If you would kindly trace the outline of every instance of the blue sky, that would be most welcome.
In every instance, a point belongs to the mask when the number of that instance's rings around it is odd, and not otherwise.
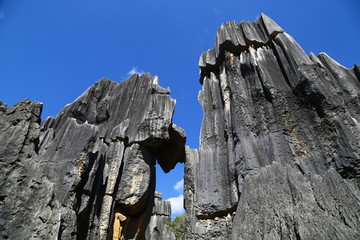
[[[0,0],[0,100],[11,106],[15,103],[25,98],[45,103],[42,118],[56,115],[66,104],[72,102],[90,86],[104,76],[118,82],[128,77],[130,72],[148,72],[159,77],[159,82],[162,87],[170,87],[172,91],[171,96],[177,100],[174,118],[175,123],[185,129],[188,137],[187,144],[194,149],[198,147],[202,112],[197,100],[198,92],[201,88],[199,81],[199,70],[197,65],[200,54],[214,45],[216,31],[222,22],[234,20],[238,22],[242,20],[253,21],[263,12],[271,17],[301,45],[307,53],[317,53],[324,52],[346,67],[353,67],[354,62],[360,64],[360,0],[304,0],[300,1],[282,0],[245,1],[225,0],[221,1],[207,0],[182,1],[178,0],[129,1],[113,0]],[[181,201],[181,185],[177,184],[183,177],[183,164],[179,164],[171,173],[164,175],[159,167],[157,171],[157,189],[162,192],[164,199],[172,198],[173,203]]]

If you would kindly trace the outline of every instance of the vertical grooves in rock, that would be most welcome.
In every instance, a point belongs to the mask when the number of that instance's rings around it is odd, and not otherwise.
[[[154,206],[155,176],[156,159],[165,172],[169,172],[177,163],[185,161],[185,132],[179,127],[172,123],[175,101],[169,97],[170,90],[162,88],[158,85],[158,79],[147,73],[140,76],[136,74],[120,83],[103,78],[88,89],[72,103],[67,105],[58,115],[47,119],[39,126],[41,109],[41,105],[27,100],[19,103],[11,109],[4,104],[0,103],[0,126],[3,133],[0,137],[0,156],[8,156],[4,160],[0,158],[1,171],[4,171],[0,193],[0,212],[2,216],[0,220],[0,236],[7,236],[12,239],[110,239],[151,239],[147,232]],[[37,208],[26,202],[17,201],[19,205],[10,206],[17,198],[26,199],[30,192]],[[170,206],[167,202],[165,213],[167,217],[153,223],[163,225],[170,220]],[[11,184],[20,189],[13,196],[11,201],[7,202]],[[11,166],[13,162],[31,166],[25,171]],[[173,239],[172,231],[159,229],[160,234],[166,234],[168,239]],[[22,211],[21,218],[12,218],[18,211]],[[20,179],[26,179],[27,184],[23,185]],[[9,151],[6,145],[15,146]]]
[[[300,46],[269,17],[262,14],[256,22],[226,23],[222,24],[217,33],[215,46],[201,55],[199,62],[200,72],[200,82],[203,86],[199,99],[204,111],[199,154],[199,159],[193,156],[186,160],[186,172],[192,172],[191,176],[185,175],[185,189],[191,189],[192,194],[187,195],[192,201],[186,201],[187,217],[187,239],[248,239],[252,238],[277,239],[304,239],[322,237],[341,239],[360,238],[360,214],[353,218],[352,211],[360,212],[359,194],[360,180],[359,164],[360,138],[360,100],[359,68],[356,64],[353,69],[346,69],[325,54],[307,56]],[[346,181],[352,182],[358,187],[351,190],[351,194],[345,196],[339,193],[348,189]],[[329,213],[334,206],[345,206],[346,210],[341,212]],[[236,186],[238,198],[234,203],[233,190],[232,186]],[[319,204],[318,194],[326,196],[327,200]],[[242,44],[236,36],[244,36]],[[348,218],[352,220],[351,224],[343,221]],[[235,217],[231,217],[231,211],[236,211]],[[327,180],[328,176],[335,181],[331,183]],[[342,176],[348,180],[337,181]],[[216,197],[220,188],[221,198]],[[331,188],[336,181],[337,188]],[[222,102],[218,108],[218,98]],[[311,179],[318,179],[314,184]],[[351,206],[346,202],[354,202]],[[210,176],[218,180],[213,181]]]
[[[72,103],[64,107],[58,115],[47,119],[40,124],[42,104],[25,100],[9,108],[0,101],[0,237],[7,239],[151,239],[174,240],[176,235],[165,225],[170,219],[171,211],[170,202],[162,200],[161,193],[155,193],[155,162],[159,163],[164,172],[169,172],[179,162],[185,162],[184,201],[186,211],[186,239],[322,239],[360,239],[360,110],[360,67],[356,63],[353,69],[345,68],[324,53],[307,55],[290,35],[264,13],[254,22],[226,22],[217,30],[215,47],[202,54],[199,60],[201,90],[198,98],[204,112],[199,151],[185,147],[186,133],[172,122],[175,101],[169,97],[170,90],[158,86],[158,78],[147,73],[140,76],[136,74],[119,84],[105,78],[97,82]]]

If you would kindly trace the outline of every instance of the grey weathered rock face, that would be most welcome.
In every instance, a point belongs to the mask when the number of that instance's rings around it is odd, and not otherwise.
[[[158,192],[155,192],[155,198],[154,205],[151,218],[146,231],[146,239],[149,240],[174,240],[176,239],[174,233],[168,228],[166,224],[167,222],[171,221],[171,208],[170,201],[164,200],[162,200],[162,194]]]
[[[42,104],[38,102],[32,102],[29,100],[24,100],[9,108],[0,101],[0,211],[0,239],[56,239],[59,230],[60,220],[60,202],[54,199],[54,190],[53,185],[44,175],[41,170],[41,165],[38,155],[38,145],[40,126],[40,116],[42,108]]]
[[[342,178],[335,170],[331,169],[322,174],[304,174],[298,169],[294,168],[289,165],[283,165],[274,161],[271,165],[259,169],[256,173],[245,178],[243,189],[236,213],[233,223],[232,239],[346,239],[359,239],[359,230],[360,206],[359,202],[360,196],[358,189],[348,181]]]
[[[262,14],[256,22],[224,23],[217,32],[215,47],[202,54],[199,61],[202,89],[198,97],[204,112],[201,131],[200,148],[198,153],[194,150],[187,150],[187,159],[185,169],[185,205],[187,212],[187,239],[304,239],[356,239],[360,238],[360,203],[359,198],[360,176],[360,79],[358,64],[352,69],[345,68],[323,53],[317,56],[313,54],[307,55],[291,36],[266,15]]]
[[[199,63],[203,88],[198,96],[204,112],[199,151],[185,147],[185,132],[172,123],[175,101],[169,97],[169,90],[158,86],[157,78],[148,74],[134,75],[120,84],[103,78],[72,103],[68,105],[55,117],[48,118],[40,124],[41,103],[24,100],[10,108],[0,101],[0,239],[151,239],[174,240],[174,235],[165,225],[170,219],[170,203],[161,199],[161,194],[155,192],[155,162],[167,173],[186,158],[184,196],[187,230],[185,239],[360,239],[360,67],[356,64],[353,69],[345,68],[323,53],[307,56],[295,40],[265,14],[255,22],[225,23],[218,30],[215,47],[201,55]]]
[[[135,74],[128,79],[118,83],[105,79],[100,80],[71,104],[67,105],[56,117],[51,117],[40,123],[41,104],[28,101],[24,101],[8,109],[4,104],[0,105],[1,150],[0,148],[1,180],[0,200],[1,222],[0,233],[2,238],[17,239],[29,239],[33,238],[54,239],[145,239],[145,232],[151,218],[153,207],[158,201],[154,200],[155,184],[155,166],[156,160],[164,171],[168,172],[179,162],[185,162],[185,134],[183,130],[172,123],[175,101],[169,97],[170,90],[159,87],[157,77],[152,77],[148,74],[139,75]]]

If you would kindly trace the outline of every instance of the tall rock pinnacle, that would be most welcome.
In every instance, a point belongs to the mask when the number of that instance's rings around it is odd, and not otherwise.
[[[144,239],[153,235],[153,229],[149,229],[149,234],[144,235],[153,214],[159,213],[165,215],[160,222],[163,226],[171,213],[169,202],[165,202],[160,199],[155,200],[155,164],[156,160],[165,172],[171,171],[178,162],[185,162],[185,134],[183,130],[172,123],[175,101],[169,97],[170,90],[162,88],[158,85],[158,79],[147,74],[139,75],[135,74],[120,84],[107,79],[100,80],[72,103],[68,105],[55,117],[51,117],[40,123],[41,104],[27,100],[23,101],[11,108],[7,108],[5,104],[0,105],[0,127],[1,131],[0,146],[1,181],[0,198],[0,239]],[[152,228],[156,224],[159,220],[152,220]]]
[[[159,164],[164,172],[169,172],[179,162],[185,162],[184,202],[186,210],[186,240],[289,239],[360,239],[360,68],[357,64],[351,70],[343,67],[324,53],[307,55],[291,36],[266,15],[262,14],[256,22],[225,22],[217,31],[215,47],[202,54],[199,61],[201,90],[198,97],[204,112],[199,150],[185,147],[186,136],[183,130],[172,122],[175,101],[169,97],[170,90],[159,87],[157,77],[136,74],[120,83],[102,78],[72,103],[64,107],[58,115],[40,122],[42,103],[23,100],[12,107],[0,102],[0,239],[22,240],[27,239],[98,239],[175,240],[175,235],[167,226],[171,213],[170,202],[162,200],[161,193],[155,192],[155,163]]]
[[[230,22],[222,24],[217,33],[215,47],[202,54],[199,61],[201,72],[200,81],[203,87],[198,97],[204,111],[199,152],[188,150],[185,171],[185,207],[187,211],[187,239],[360,239],[360,110],[360,86],[359,65],[350,70],[342,66],[323,53],[317,56],[313,54],[307,55],[291,36],[266,15],[262,14],[256,22]]]

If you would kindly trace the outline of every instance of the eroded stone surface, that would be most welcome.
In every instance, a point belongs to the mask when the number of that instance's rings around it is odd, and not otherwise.
[[[273,203],[270,195],[262,194],[247,196],[244,191],[251,191],[248,186],[260,180],[250,177],[275,162],[283,167],[294,169],[304,178],[293,179],[294,184],[301,185],[301,181],[328,176],[329,169],[334,169],[331,176],[335,179],[344,179],[343,188],[352,182],[356,187],[347,189],[352,195],[344,197],[338,196],[342,199],[329,198],[330,202],[351,200],[353,204],[359,204],[357,193],[360,183],[359,161],[360,145],[360,86],[358,66],[348,70],[323,53],[306,55],[294,39],[266,15],[262,14],[256,22],[224,23],[218,30],[214,48],[202,54],[199,61],[201,72],[200,81],[203,87],[199,95],[204,114],[201,132],[199,154],[188,154],[185,169],[185,205],[187,212],[187,239],[247,239],[255,232],[249,229],[253,220],[239,209],[246,209],[244,197],[261,209],[259,201]],[[319,215],[308,219],[307,227],[314,223],[325,224],[323,229],[316,230],[312,227],[308,232],[299,232],[301,239],[306,239],[313,234],[319,236],[329,230],[328,237],[353,239],[358,233],[355,227],[360,220],[357,212],[354,216],[348,212],[333,212],[333,218],[316,219],[330,213],[329,209],[317,209],[312,202],[299,202],[292,217],[296,217],[308,207],[312,207]],[[259,225],[254,224],[254,229],[260,227],[260,222],[267,221],[264,216],[281,219],[282,224],[268,226],[269,239],[278,239],[276,234],[282,230],[293,232],[283,236],[291,238],[297,237],[290,228],[301,222],[286,226],[281,225],[288,221],[281,216],[273,216],[279,206],[274,203],[262,216],[256,209],[253,217],[259,219]],[[343,217],[351,219],[352,225],[336,222]],[[269,191],[285,191],[286,185],[279,189],[274,185]],[[321,179],[319,186],[327,186],[327,182]],[[262,191],[267,191],[260,182],[257,186]],[[315,194],[331,194],[324,189]],[[292,208],[284,203],[283,207]],[[275,171],[275,166],[268,171]]]
[[[157,78],[148,74],[134,75],[120,84],[103,78],[72,103],[68,105],[55,117],[48,118],[40,124],[41,104],[25,100],[10,108],[0,101],[0,239],[174,239],[174,235],[166,227],[165,222],[169,220],[170,206],[155,193],[155,159],[166,173],[186,158],[184,196],[187,229],[186,239],[331,239],[360,239],[360,167],[360,68],[356,64],[353,69],[345,68],[324,53],[306,55],[296,41],[264,13],[256,22],[225,23],[219,28],[214,48],[202,54],[199,61],[202,89],[199,99],[204,111],[199,151],[185,148],[185,132],[172,123],[175,101],[169,97],[170,90],[159,87]]]
[[[171,221],[171,207],[170,202],[166,200],[162,200],[162,194],[158,192],[155,192],[155,198],[154,205],[151,218],[148,226],[146,232],[146,239],[153,240],[174,240],[176,239],[174,234],[171,230],[166,224],[167,222]]]
[[[273,162],[273,164],[262,168],[253,175],[248,175],[245,179],[243,189],[234,220],[232,239],[328,239],[331,235],[331,239],[358,239],[360,236],[360,206],[359,202],[360,192],[351,183],[344,179],[335,171],[331,169],[320,175],[316,174],[302,174],[300,170],[294,168],[289,165],[283,165]]]
[[[64,107],[56,117],[51,117],[40,123],[41,104],[24,101],[11,108],[7,108],[5,104],[0,104],[0,121],[1,135],[0,158],[2,182],[0,208],[2,212],[0,233],[2,238],[17,239],[29,239],[36,237],[47,239],[120,239],[145,239],[145,231],[150,221],[154,204],[155,178],[155,164],[157,160],[165,172],[171,171],[178,162],[184,162],[185,153],[184,146],[186,137],[183,130],[172,123],[175,101],[169,97],[170,90],[161,88],[158,84],[158,79],[147,74],[139,75],[135,74],[120,84],[107,79],[100,80],[72,103]]]
[[[54,190],[53,185],[44,175],[42,171],[38,156],[38,146],[40,126],[40,116],[42,108],[42,104],[38,102],[33,102],[29,100],[24,100],[9,108],[3,103],[0,104],[0,217],[0,239],[56,239],[59,230],[61,214],[61,206],[59,202],[54,199]]]
[[[122,173],[115,199],[116,203],[120,204],[125,208],[129,208],[128,211],[132,211],[129,209],[134,209],[135,213],[143,208],[141,207],[143,199],[146,199],[150,189],[154,188],[149,186],[152,184],[154,185],[153,181],[155,160],[150,151],[144,147],[142,147],[138,144],[134,144],[127,148],[126,149],[124,156],[123,175]]]

